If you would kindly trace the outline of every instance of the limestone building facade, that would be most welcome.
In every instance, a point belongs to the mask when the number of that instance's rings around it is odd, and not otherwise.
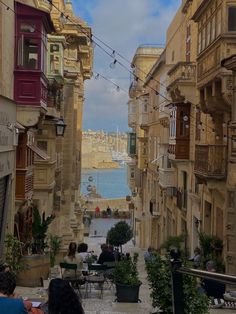
[[[53,7],[51,14],[53,22],[59,35],[65,37],[66,45],[64,52],[63,63],[64,74],[63,81],[63,100],[61,108],[66,126],[64,137],[61,143],[58,140],[57,148],[61,150],[61,171],[58,178],[58,185],[62,188],[57,192],[60,196],[60,212],[58,212],[58,218],[52,227],[57,234],[61,235],[64,241],[64,248],[66,249],[70,240],[83,241],[83,217],[79,199],[80,199],[81,154],[82,136],[82,123],[84,92],[84,81],[92,76],[93,52],[91,37],[91,28],[81,19],[74,16],[72,5],[71,1],[55,1],[55,7],[60,8],[60,12]],[[61,24],[61,11],[67,18],[65,22]]]
[[[136,240],[141,247],[153,246],[159,249],[168,236],[185,235],[185,249],[190,255],[199,243],[198,232],[216,236],[223,241],[223,256],[227,273],[235,274],[236,242],[235,225],[236,221],[235,214],[236,209],[235,194],[235,160],[234,156],[235,136],[235,101],[236,1],[212,0],[184,0],[168,28],[166,46],[139,87],[141,102],[146,109],[146,123],[141,126],[146,140],[146,165],[141,174],[141,182],[136,180],[136,165],[141,164],[141,156],[137,153],[137,146],[140,141],[137,125],[142,117],[138,104],[130,93],[129,126],[133,128],[132,136],[136,149],[133,154],[133,162],[128,173],[129,182],[133,193],[134,213],[138,226],[134,224]]]
[[[4,6],[0,5],[0,258],[2,256],[5,234],[13,229],[13,222],[11,218],[14,213],[15,187],[15,150],[17,143],[18,129],[16,123],[16,106],[13,95],[13,75],[12,75],[14,67],[14,51],[11,50],[14,45],[14,14],[12,13],[7,14]],[[13,1],[9,1],[9,6],[13,9]]]
[[[50,227],[50,232],[61,236],[63,240],[63,250],[67,247],[68,241],[75,240],[80,242],[83,238],[83,226],[79,200],[81,163],[81,138],[84,86],[84,81],[91,77],[93,57],[93,49],[91,43],[91,29],[80,19],[74,16],[71,1],[58,1],[30,0],[12,1],[0,6],[0,49],[0,96],[1,100],[0,119],[0,254],[6,233],[12,233],[25,243],[30,243],[32,239],[32,228],[34,207],[38,209],[42,220],[51,215],[56,216]],[[23,250],[26,254],[30,251],[26,245]]]

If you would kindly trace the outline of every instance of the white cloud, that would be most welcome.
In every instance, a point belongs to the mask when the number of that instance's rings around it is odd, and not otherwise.
[[[93,21],[92,30],[94,34],[114,49],[130,60],[131,60],[138,46],[144,44],[159,44],[164,42],[167,27],[175,13],[177,8],[181,1],[174,0],[168,5],[165,0],[98,0],[94,6],[89,8],[89,13]],[[118,65],[113,70],[108,67],[113,60],[96,46],[95,51],[94,70],[111,79],[117,84],[127,90],[127,94],[122,91],[116,92],[114,86],[101,78],[98,80],[91,80],[86,82],[86,88],[84,112],[84,128],[114,130],[118,124],[119,129],[127,130],[127,111],[128,91],[130,82],[129,78],[131,74]],[[123,64],[127,65],[124,60],[119,59]]]

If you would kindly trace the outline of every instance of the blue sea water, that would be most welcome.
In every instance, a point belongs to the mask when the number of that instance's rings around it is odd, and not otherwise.
[[[95,186],[99,194],[104,198],[123,198],[127,195],[130,195],[130,191],[127,182],[127,167],[125,166],[117,169],[82,169],[81,186],[81,192],[84,196],[88,194],[87,188],[89,184]],[[91,175],[93,179],[92,183],[88,180]]]

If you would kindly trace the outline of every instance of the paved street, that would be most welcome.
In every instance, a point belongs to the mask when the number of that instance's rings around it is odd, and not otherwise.
[[[140,277],[142,284],[140,288],[140,298],[142,302],[137,304],[123,303],[119,303],[115,302],[115,292],[114,287],[111,288],[106,285],[104,289],[104,294],[103,299],[99,299],[99,290],[93,289],[91,295],[90,293],[89,298],[83,298],[83,304],[86,314],[127,314],[131,313],[142,314],[146,314],[150,313],[152,309],[150,297],[150,292],[146,278],[146,274],[144,264],[143,251],[133,246],[132,242],[130,242],[124,246],[124,252],[139,252],[139,259],[138,266]],[[35,288],[27,288],[17,287],[17,292],[24,297],[35,299],[43,299],[47,296],[45,292],[41,287]],[[84,240],[88,243],[89,250],[93,250],[98,256],[100,253],[100,245],[105,242],[105,237],[89,237]],[[100,231],[103,226],[104,235],[113,223],[110,220],[108,224],[108,219],[102,220],[103,219],[93,220],[93,228],[96,228]],[[231,314],[236,312],[235,310],[226,310],[222,309],[220,310],[211,310],[210,314]],[[84,290],[82,290],[82,294],[84,294]]]

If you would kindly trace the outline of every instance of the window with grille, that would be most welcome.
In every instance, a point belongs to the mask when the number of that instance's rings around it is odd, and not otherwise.
[[[234,7],[229,7],[228,10],[228,31],[236,31],[236,6],[232,6]]]

